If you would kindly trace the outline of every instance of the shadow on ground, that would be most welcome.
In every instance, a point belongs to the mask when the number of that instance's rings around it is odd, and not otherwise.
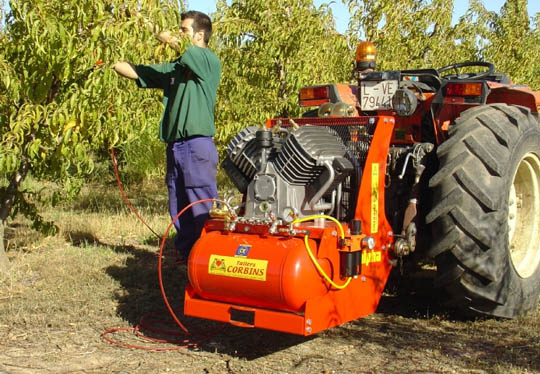
[[[490,366],[506,364],[534,372],[540,371],[540,361],[537,350],[537,344],[518,334],[513,328],[518,329],[519,323],[509,329],[507,325],[485,330],[477,327],[469,320],[448,312],[440,303],[440,299],[431,296],[427,289],[416,294],[386,294],[382,298],[377,311],[374,315],[328,330],[309,338],[259,329],[244,329],[229,325],[183,316],[183,292],[188,282],[185,265],[176,264],[174,256],[169,256],[164,259],[163,273],[164,287],[171,306],[182,322],[191,331],[197,332],[195,336],[189,337],[190,343],[198,343],[198,349],[206,352],[224,354],[249,360],[267,356],[314,339],[321,339],[322,346],[340,343],[354,346],[358,353],[367,345],[379,347],[382,354],[392,359],[406,351],[429,352],[450,360],[454,357],[468,367],[483,369]],[[148,319],[157,320],[157,330],[169,329],[179,332],[179,328],[173,322],[165,308],[162,294],[158,283],[156,251],[134,246],[113,247],[118,252],[131,254],[122,266],[112,265],[106,269],[108,275],[120,282],[122,288],[115,295],[118,302],[117,314],[134,326]],[[147,335],[163,338],[162,334],[150,331]],[[169,339],[176,340],[180,338],[176,335]]]
[[[213,353],[217,352],[251,360],[286,349],[310,339],[305,337],[257,329],[246,329],[211,321],[188,317],[183,315],[184,290],[188,282],[186,264],[177,264],[174,255],[164,258],[162,270],[163,284],[168,302],[180,321],[193,335],[189,339],[190,343],[196,343],[199,349]],[[156,339],[179,340],[186,338],[174,321],[167,310],[158,280],[157,259],[156,252],[133,246],[117,246],[112,249],[121,253],[131,253],[123,266],[109,266],[105,272],[114,279],[120,282],[122,289],[115,294],[118,303],[117,314],[133,326],[146,327],[148,320],[151,329],[160,331],[145,331],[145,335]],[[97,245],[97,240],[93,240],[93,244]],[[166,334],[160,333],[167,330]]]

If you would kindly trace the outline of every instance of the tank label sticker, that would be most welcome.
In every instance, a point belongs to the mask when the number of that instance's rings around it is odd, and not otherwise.
[[[370,231],[372,234],[378,232],[379,220],[379,163],[372,163],[371,184],[371,224]]]
[[[260,281],[266,281],[267,268],[268,262],[267,260],[253,259],[235,257],[218,255],[211,255],[209,260],[208,269],[209,274],[231,277],[255,280]]]
[[[250,250],[252,246],[250,245],[240,244],[236,250],[235,257],[247,257]]]
[[[380,263],[382,260],[382,252],[378,251],[364,251],[362,255],[362,264],[367,266],[371,263]]]

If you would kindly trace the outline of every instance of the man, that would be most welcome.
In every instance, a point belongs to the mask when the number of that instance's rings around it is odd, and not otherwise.
[[[162,141],[167,143],[167,161],[166,182],[168,189],[170,215],[172,219],[185,207],[191,203],[202,199],[217,198],[216,171],[218,160],[217,152],[212,138],[215,134],[214,117],[214,108],[221,69],[219,58],[206,47],[213,30],[211,20],[206,14],[194,10],[181,14],[181,31],[190,38],[192,44],[178,60],[155,65],[136,65],[126,62],[119,62],[113,67],[119,75],[135,80],[140,88],[158,88],[164,91],[163,103],[164,109],[159,128],[159,136]],[[192,246],[200,235],[204,222],[209,218],[210,202],[195,205],[180,217],[175,223],[176,230],[175,247],[186,260]],[[177,49],[176,39],[167,32],[163,32],[157,37],[168,44]]]

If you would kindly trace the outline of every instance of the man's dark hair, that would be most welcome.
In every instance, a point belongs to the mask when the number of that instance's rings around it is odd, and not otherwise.
[[[212,22],[208,15],[198,11],[188,11],[181,14],[181,20],[189,19],[193,19],[192,27],[195,34],[200,31],[204,31],[204,40],[205,44],[208,44],[212,33]]]

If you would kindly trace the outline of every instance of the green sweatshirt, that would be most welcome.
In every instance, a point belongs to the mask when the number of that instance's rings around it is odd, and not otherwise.
[[[137,85],[142,88],[158,88],[163,89],[164,93],[163,99],[164,109],[160,124],[159,137],[164,142],[171,142],[194,136],[214,136],[215,132],[214,117],[214,109],[218,85],[221,72],[221,65],[217,56],[210,49],[194,46],[190,46],[180,58],[172,62],[152,65],[140,65],[134,66],[138,76]]]

